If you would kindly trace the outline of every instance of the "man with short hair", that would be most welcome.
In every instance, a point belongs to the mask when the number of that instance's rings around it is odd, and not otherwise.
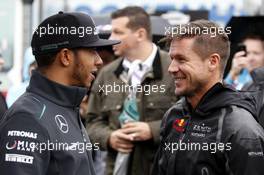
[[[264,134],[263,130],[254,118],[256,114],[254,99],[247,94],[240,93],[223,85],[223,74],[226,63],[229,56],[229,42],[226,34],[218,32],[216,36],[212,37],[210,33],[198,32],[196,33],[187,33],[171,35],[166,38],[170,45],[170,51],[171,63],[168,70],[174,78],[176,87],[175,94],[182,97],[176,104],[168,110],[163,119],[161,127],[161,143],[155,159],[153,175],[241,175],[260,175],[264,174],[264,157],[263,152]],[[197,31],[212,29],[218,30],[219,26],[212,22],[204,20],[198,20],[178,27],[193,28],[199,28]]]
[[[261,126],[264,127],[264,75],[264,38],[260,36],[256,35],[252,35],[248,36],[243,40],[246,47],[247,56],[246,57],[242,56],[243,57],[237,58],[237,62],[243,59],[247,60],[246,63],[246,67],[249,71],[250,75],[250,79],[242,88],[243,91],[249,91],[253,93],[257,100],[258,112],[258,120]],[[241,78],[240,74],[239,77]],[[245,71],[244,69],[243,72]]]
[[[112,19],[112,28],[111,39],[116,39],[121,40],[120,44],[113,46],[114,54],[121,57],[101,69],[94,83],[89,97],[87,130],[91,138],[91,142],[99,142],[102,149],[108,151],[107,162],[107,170],[106,174],[125,175],[146,175],[150,174],[150,170],[153,162],[155,153],[159,143],[159,130],[162,117],[167,109],[177,100],[173,93],[174,87],[173,82],[167,71],[169,63],[169,58],[167,53],[159,49],[151,40],[150,17],[141,7],[126,7],[126,8],[118,10],[111,15]]]
[[[251,34],[246,36],[242,39],[242,43],[245,47],[247,49],[244,51],[240,51],[236,53],[235,54],[232,60],[232,66],[230,71],[225,80],[226,83],[231,85],[237,89],[240,90],[242,89],[247,90],[252,90],[255,88],[250,88],[250,83],[251,85],[253,80],[251,75],[252,71],[256,69],[264,66],[264,41],[263,37],[260,36],[255,34]]]
[[[99,149],[98,145],[90,143],[88,136],[80,118],[79,111],[80,104],[94,78],[93,74],[102,63],[101,59],[97,53],[96,48],[120,43],[116,41],[104,40],[99,38],[96,32],[88,32],[83,35],[79,35],[78,28],[84,28],[88,30],[95,29],[95,25],[91,17],[82,13],[60,13],[49,17],[42,22],[34,33],[31,43],[32,48],[38,67],[33,73],[30,80],[29,86],[26,91],[12,106],[8,111],[0,125],[0,169],[1,175],[19,174],[20,175],[53,175],[57,174],[70,175],[95,175],[91,154],[91,149]],[[65,32],[61,33],[59,28],[65,29]]]

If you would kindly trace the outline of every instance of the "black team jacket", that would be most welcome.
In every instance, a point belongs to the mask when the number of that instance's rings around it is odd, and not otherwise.
[[[81,122],[79,114],[79,106],[86,92],[85,88],[61,85],[46,78],[38,72],[34,71],[27,91],[14,103],[5,115],[0,124],[0,175],[53,175],[57,174],[70,175],[95,175],[92,161],[91,152],[92,146],[87,135],[84,127]]]

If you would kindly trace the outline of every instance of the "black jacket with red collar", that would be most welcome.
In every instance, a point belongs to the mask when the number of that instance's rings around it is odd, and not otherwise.
[[[5,115],[0,125],[0,175],[56,175],[60,174],[67,175],[95,175],[90,151],[92,146],[86,133],[85,129],[80,120],[79,111],[79,106],[86,92],[85,88],[66,86],[51,81],[40,74],[39,72],[34,71],[29,86],[26,91],[11,107]]]
[[[264,131],[254,118],[256,109],[253,98],[247,94],[243,94],[228,88],[218,83],[208,91],[203,97],[195,109],[191,109],[185,98],[183,98],[165,114],[162,124],[161,133],[161,143],[158,151],[156,155],[153,175],[264,175],[264,157],[263,153],[264,145]]]

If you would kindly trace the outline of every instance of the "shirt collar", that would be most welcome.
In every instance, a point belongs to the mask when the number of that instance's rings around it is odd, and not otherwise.
[[[153,73],[154,77],[152,78],[157,79],[162,79],[162,74],[163,76],[162,69],[161,57],[160,53],[161,54],[158,48],[157,47],[157,52],[154,59],[152,66]],[[117,66],[114,70],[113,72],[118,79],[122,73],[122,72],[126,70],[126,68],[124,68],[123,63],[125,59],[120,59]]]
[[[157,51],[158,50],[156,45],[153,43],[152,44],[152,51],[151,53],[144,62],[141,63],[142,65],[148,67],[146,68],[151,68],[153,64]],[[128,60],[128,59],[124,59],[122,63],[122,64],[125,69],[129,69],[132,64],[133,63]]]
[[[153,42],[152,46],[153,45],[152,47],[152,51],[148,58],[143,62],[142,63],[143,65],[148,67],[148,68],[152,67],[153,62],[155,58],[157,51],[157,47]]]

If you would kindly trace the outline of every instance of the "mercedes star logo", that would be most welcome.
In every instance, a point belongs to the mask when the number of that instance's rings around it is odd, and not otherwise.
[[[69,127],[67,122],[65,118],[61,115],[56,115],[55,117],[55,121],[58,127],[61,131],[61,132],[66,133],[68,133]]]

